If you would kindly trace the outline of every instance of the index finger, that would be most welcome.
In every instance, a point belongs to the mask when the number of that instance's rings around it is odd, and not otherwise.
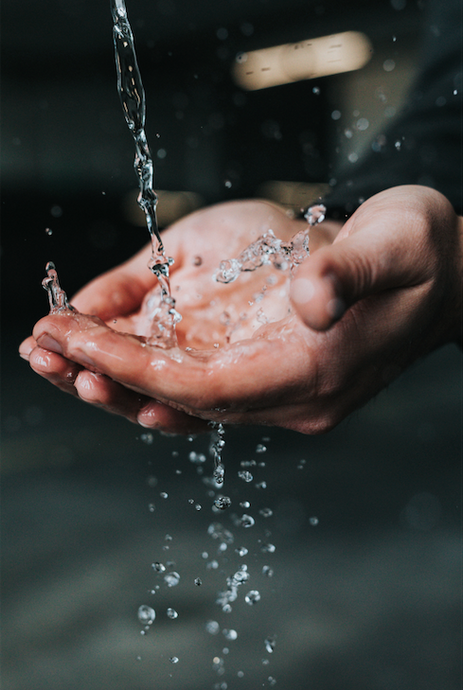
[[[294,404],[307,393],[308,383],[303,373],[309,371],[310,354],[304,340],[292,329],[276,329],[273,337],[247,339],[214,351],[186,352],[176,348],[166,350],[147,345],[141,338],[117,332],[80,314],[78,318],[68,313],[49,316],[39,321],[34,330],[34,336],[40,345],[50,350],[59,351],[66,357],[94,371],[103,373],[112,379],[140,393],[190,412],[231,411],[245,410],[278,404],[286,399],[290,390]]]

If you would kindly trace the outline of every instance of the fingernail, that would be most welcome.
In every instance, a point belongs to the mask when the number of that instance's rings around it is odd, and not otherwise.
[[[61,345],[54,339],[49,335],[45,333],[38,338],[37,341],[38,344],[41,348],[52,351],[61,355],[63,352]]]
[[[18,348],[19,355],[21,358],[28,362],[29,362],[30,356],[31,350],[32,352],[33,347],[29,346],[26,347],[22,345]]]

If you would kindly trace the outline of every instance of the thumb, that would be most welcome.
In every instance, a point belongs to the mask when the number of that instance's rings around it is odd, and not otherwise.
[[[327,330],[342,317],[346,310],[355,303],[382,290],[420,283],[425,278],[422,261],[419,252],[415,253],[411,261],[411,238],[376,225],[375,230],[355,232],[328,247],[324,247],[313,254],[299,267],[291,287],[291,298],[296,310],[306,325],[318,331]]]

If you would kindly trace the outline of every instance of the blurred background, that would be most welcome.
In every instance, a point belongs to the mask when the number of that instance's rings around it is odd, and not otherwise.
[[[19,342],[48,308],[41,285],[46,261],[54,260],[67,294],[139,249],[148,239],[137,211],[132,142],[117,97],[109,3],[88,0],[2,1],[2,33],[2,476],[2,687],[9,690],[204,688],[253,690],[262,687],[370,690],[455,689],[460,687],[461,358],[457,349],[448,346],[412,369],[369,405],[327,436],[314,438],[268,429],[227,430],[225,491],[234,501],[226,514],[214,515],[207,477],[211,470],[207,438],[173,439],[143,433],[141,429],[68,399],[34,375],[16,353]],[[265,197],[297,212],[332,185],[338,173],[369,152],[383,126],[398,113],[416,70],[424,7],[420,1],[247,0],[219,3],[212,0],[132,0],[127,4],[147,99],[147,133],[156,166],[160,221],[163,225],[200,206],[231,198]],[[280,45],[302,46],[313,40],[310,57],[281,70],[286,83],[270,87],[247,80],[246,61],[277,59]],[[214,601],[227,580],[244,562],[250,575],[230,613],[223,613]],[[148,633],[136,617],[139,605],[153,606],[158,615]],[[168,587],[154,561],[182,576],[177,587]],[[233,542],[208,534],[208,527],[218,521],[233,535]],[[257,524],[247,530],[238,523],[242,512],[252,514]],[[261,600],[251,607],[243,596],[256,588]],[[243,468],[255,477],[249,484],[237,475]],[[328,68],[328,50],[335,50],[336,66]],[[356,46],[368,46],[358,65]],[[165,615],[168,606],[179,611],[176,620]],[[346,32],[359,32],[352,46]],[[335,34],[335,43],[315,42]],[[190,462],[205,454],[206,463]]]

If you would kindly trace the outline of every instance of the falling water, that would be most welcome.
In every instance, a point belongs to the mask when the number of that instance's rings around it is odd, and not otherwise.
[[[157,196],[154,190],[154,166],[145,131],[146,107],[145,94],[137,61],[132,30],[128,20],[125,0],[111,0],[111,6],[117,77],[117,87],[125,119],[134,139],[135,147],[134,169],[139,182],[138,204],[145,214],[147,226],[151,237],[151,258],[148,265],[158,280],[161,290],[160,304],[154,313],[151,336],[149,344],[167,348],[173,347],[177,344],[175,325],[182,318],[175,308],[175,301],[170,293],[169,268],[174,259],[166,257],[158,226],[156,212]]]

